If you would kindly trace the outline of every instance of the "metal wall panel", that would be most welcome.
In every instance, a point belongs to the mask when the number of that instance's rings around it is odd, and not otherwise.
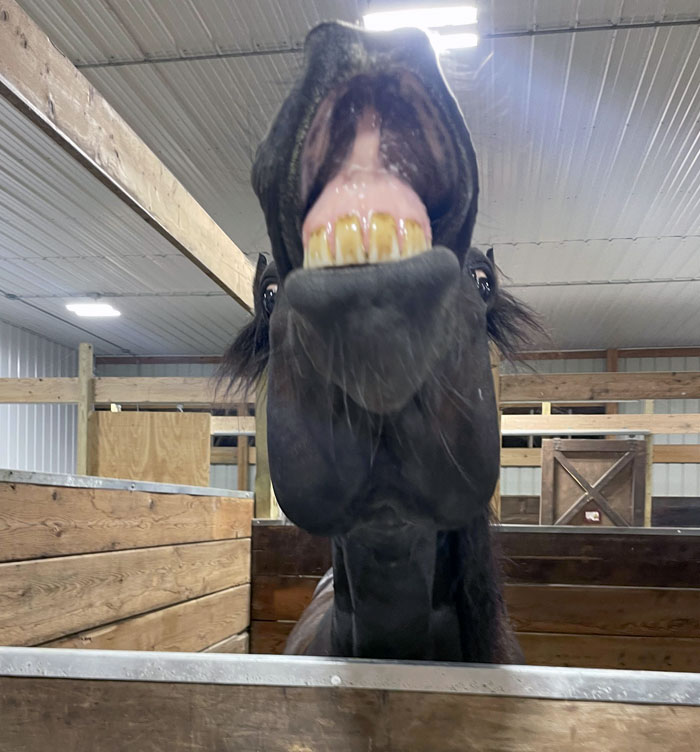
[[[77,407],[69,405],[0,405],[0,467],[14,469],[58,473],[75,473],[75,454]],[[0,377],[40,377],[77,376],[77,352],[28,331],[0,321]]]

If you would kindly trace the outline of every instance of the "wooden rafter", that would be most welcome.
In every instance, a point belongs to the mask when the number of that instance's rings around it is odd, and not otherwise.
[[[248,310],[252,308],[253,267],[242,252],[90,83],[56,47],[14,0],[2,0],[0,16],[0,95],[31,120],[194,263],[217,284]]]

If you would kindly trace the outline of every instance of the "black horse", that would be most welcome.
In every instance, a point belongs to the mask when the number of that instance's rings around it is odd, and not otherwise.
[[[463,117],[443,78],[427,36],[415,29],[379,34],[331,22],[313,29],[306,39],[304,72],[290,93],[256,155],[252,182],[264,210],[275,263],[259,262],[255,282],[255,317],[227,352],[222,374],[252,384],[268,369],[268,442],[272,482],[282,509],[300,528],[332,538],[333,567],[290,639],[287,652],[375,658],[508,662],[522,658],[508,624],[490,533],[490,500],[499,472],[499,435],[489,356],[489,338],[508,355],[534,322],[530,312],[500,287],[492,255],[471,247],[478,192],[477,162]]]

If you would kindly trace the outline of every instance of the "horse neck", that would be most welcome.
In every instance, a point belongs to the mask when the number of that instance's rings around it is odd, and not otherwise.
[[[332,653],[339,655],[370,658],[487,662],[496,660],[497,645],[503,624],[503,611],[489,538],[488,520],[485,516],[463,530],[444,532],[416,525],[397,526],[365,525],[333,540],[333,560],[335,597],[332,619]]]

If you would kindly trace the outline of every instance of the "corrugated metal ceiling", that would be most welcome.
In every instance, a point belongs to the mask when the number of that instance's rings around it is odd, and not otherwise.
[[[519,294],[545,315],[555,345],[562,348],[700,344],[700,85],[700,26],[685,26],[483,39],[478,48],[444,58],[444,67],[470,124],[481,165],[482,197],[477,242],[495,246],[497,259]],[[22,0],[22,4],[73,62],[92,65],[159,58],[246,53],[240,57],[84,68],[90,79],[240,247],[249,252],[268,249],[262,217],[247,183],[252,154],[300,65],[300,55],[294,51],[311,25],[325,18],[357,19],[366,3],[339,0],[235,2],[228,0]],[[481,34],[597,25],[678,21],[700,17],[699,0],[529,0],[493,0],[481,4]],[[94,281],[117,286],[120,275],[131,293],[161,283],[176,290],[208,291],[213,285],[185,262],[179,263],[161,239],[119,246],[138,249],[149,246],[142,259],[117,262],[120,253],[108,248],[110,219],[98,229],[83,234],[83,243],[109,259],[106,272],[96,263]],[[89,226],[89,216],[104,209],[72,193],[37,214],[26,238],[27,253],[63,241],[68,257],[74,227],[61,228],[58,216],[72,199],[70,214]],[[163,329],[162,346],[152,352],[174,352],[195,340],[204,323],[193,302],[175,302],[182,328],[178,340]],[[12,274],[42,273],[64,287],[81,272],[68,259],[41,269],[35,261]],[[41,221],[47,211],[62,231],[45,238]],[[21,202],[31,189],[14,185],[11,194]],[[112,222],[129,222],[113,206]],[[38,180],[14,168],[15,179]],[[139,347],[153,340],[143,332]]]

